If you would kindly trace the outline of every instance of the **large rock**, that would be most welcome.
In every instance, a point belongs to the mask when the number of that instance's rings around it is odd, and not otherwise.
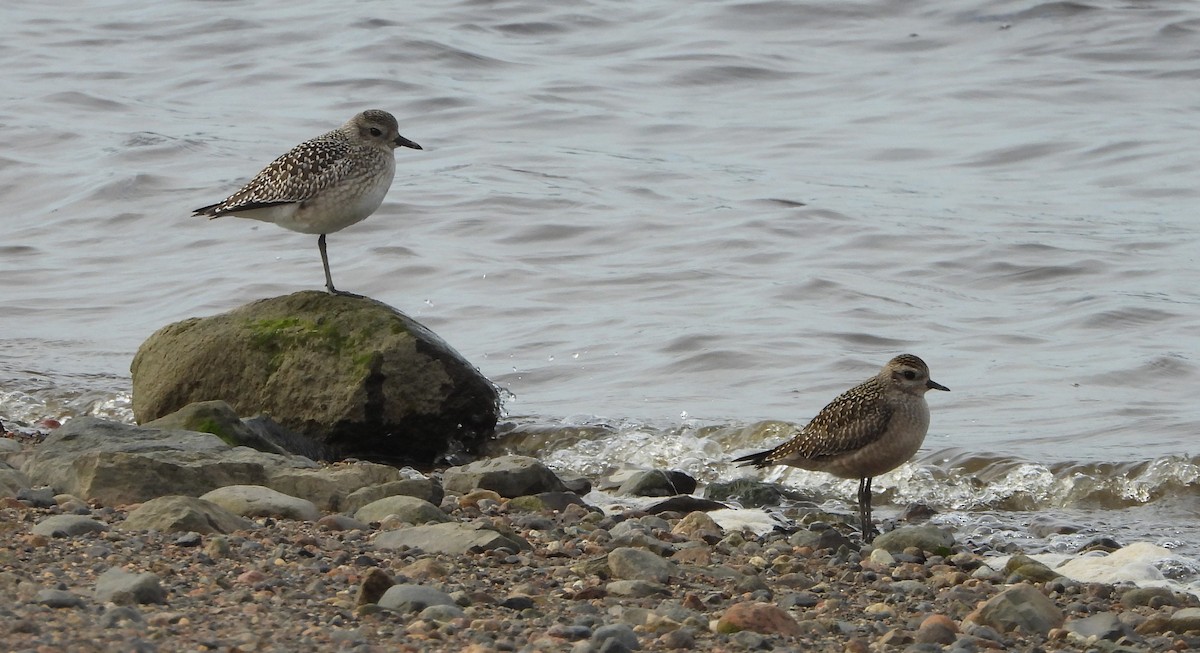
[[[218,505],[234,514],[244,517],[268,517],[306,521],[317,521],[321,516],[320,512],[314,504],[307,500],[291,496],[263,486],[249,485],[236,485],[215,489],[199,497]]]
[[[364,522],[380,522],[390,515],[395,515],[403,522],[414,524],[422,524],[431,522],[440,523],[451,520],[441,509],[431,503],[420,498],[402,495],[394,495],[377,500],[368,504],[357,510],[354,514],[354,518]]]
[[[34,484],[51,486],[58,492],[94,499],[108,506],[139,502],[170,494],[197,496],[217,488],[232,485],[271,485],[270,479],[277,470],[295,468],[310,469],[319,467],[315,462],[302,457],[271,454],[243,447],[231,447],[212,434],[189,431],[149,429],[89,417],[75,418],[56,430],[41,443],[24,466],[24,472]]]
[[[192,497],[180,496],[164,496],[147,502],[129,513],[126,519],[117,526],[123,530],[153,530],[164,532],[230,533],[240,530],[247,530],[256,527],[254,523],[230,512],[211,502]]]
[[[532,549],[531,545],[518,535],[507,535],[477,523],[450,522],[403,528],[379,533],[373,541],[374,548],[382,550],[393,550],[405,547],[419,549],[425,553],[455,555],[461,555],[475,551],[490,550],[503,547],[515,551]]]
[[[177,429],[209,433],[216,435],[228,444],[235,446],[246,446],[265,452],[281,454],[295,453],[315,460],[328,457],[323,446],[304,437],[290,432],[275,423],[268,417],[260,416],[248,421],[242,420],[227,402],[217,400],[192,403],[172,413],[142,425],[149,427],[163,429]]]
[[[1029,584],[1016,584],[990,599],[965,618],[965,620],[992,627],[1001,632],[1006,632],[1018,627],[1028,633],[1035,633],[1045,636],[1051,629],[1063,626],[1065,618],[1063,611],[1037,589]]]
[[[442,481],[444,489],[459,493],[467,493],[474,489],[482,489],[493,490],[503,497],[512,498],[545,492],[554,492],[563,491],[565,487],[561,480],[547,467],[539,461],[530,457],[514,455],[507,455],[491,459],[479,460],[463,466],[449,468],[444,472]]]
[[[143,343],[132,363],[134,414],[139,423],[153,420],[193,402],[221,399],[229,403],[239,415],[266,412],[285,427],[326,444],[336,454],[380,461],[429,461],[458,442],[471,450],[492,433],[500,410],[496,388],[454,350],[425,327],[387,305],[367,298],[308,291],[257,301],[217,316],[190,319],[163,327]]]
[[[349,497],[366,488],[395,481],[400,478],[400,471],[394,467],[362,461],[358,461],[351,464],[342,464],[314,469],[291,467],[276,467],[269,470],[270,476],[267,486],[282,493],[309,500],[325,511],[335,511],[350,510],[347,506]]]

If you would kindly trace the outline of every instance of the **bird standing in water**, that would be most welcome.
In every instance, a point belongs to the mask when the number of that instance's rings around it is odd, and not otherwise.
[[[889,361],[877,375],[843,393],[826,406],[790,440],[771,450],[740,457],[733,461],[760,468],[773,465],[786,465],[808,470],[825,472],[842,478],[859,479],[858,496],[859,518],[864,539],[868,541],[875,530],[871,517],[871,478],[892,470],[909,460],[919,449],[927,433],[930,416],[924,393],[932,389],[950,391],[946,387],[932,380],[926,363],[915,355],[902,354]]]

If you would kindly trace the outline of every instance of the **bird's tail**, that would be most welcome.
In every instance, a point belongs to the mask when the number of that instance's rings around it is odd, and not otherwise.
[[[768,458],[772,450],[769,450],[740,457],[733,460],[736,463],[742,463],[738,466],[752,466],[760,468],[770,465]]]

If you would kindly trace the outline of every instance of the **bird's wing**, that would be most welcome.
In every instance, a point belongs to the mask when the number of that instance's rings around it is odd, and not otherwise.
[[[350,148],[344,139],[332,137],[335,131],[301,144],[274,160],[243,187],[221,202],[194,210],[194,215],[205,215],[216,217],[226,214],[248,211],[274,205],[300,202],[311,198],[327,188],[337,184],[346,177],[351,168],[349,158]]]
[[[894,411],[881,398],[882,390],[873,379],[842,394],[825,407],[795,437],[763,455],[761,461],[752,461],[760,466],[779,464],[787,458],[818,459],[857,450],[875,441],[885,433]]]

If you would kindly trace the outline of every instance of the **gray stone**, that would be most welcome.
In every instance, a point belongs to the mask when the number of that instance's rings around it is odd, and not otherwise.
[[[1026,581],[1031,582],[1046,582],[1062,577],[1059,573],[1051,569],[1047,565],[1022,554],[1018,554],[1010,557],[1003,570],[1010,583]]]
[[[420,611],[417,618],[426,619],[440,623],[445,623],[464,616],[464,610],[456,605],[436,604],[438,605],[431,605]]]
[[[388,531],[378,534],[374,540],[374,548],[387,550],[405,547],[415,548],[428,553],[439,553],[451,555],[460,555],[474,551],[508,548],[514,551],[528,550],[532,548],[521,536],[504,534],[477,523],[450,522],[446,523],[411,527]]]
[[[345,515],[335,514],[330,514],[322,517],[317,523],[318,527],[324,530],[333,531],[359,530],[364,531],[369,530],[369,524]]]
[[[96,500],[107,506],[141,502],[165,495],[199,495],[219,487],[242,484],[265,485],[268,478],[268,470],[277,467],[318,467],[313,461],[296,456],[288,457],[265,453],[243,447],[230,447],[214,435],[190,431],[149,429],[88,417],[72,420],[52,433],[37,448],[22,469],[32,482],[52,486],[56,491]]]
[[[1168,629],[1180,633],[1192,631],[1200,631],[1200,608],[1191,607],[1177,610],[1168,618]]]
[[[83,598],[68,591],[52,589],[42,589],[37,592],[34,601],[39,604],[52,608],[85,607],[85,602]]]
[[[591,636],[591,642],[603,652],[605,644],[611,640],[619,644],[627,650],[640,650],[640,643],[634,630],[628,624],[610,624],[597,627]]]
[[[636,473],[629,478],[617,489],[616,494],[630,496],[665,497],[690,494],[695,491],[697,484],[696,480],[682,471],[672,470],[649,470]]]
[[[55,493],[52,487],[31,488],[26,487],[20,489],[17,493],[16,497],[19,501],[23,501],[34,507],[45,508],[54,506],[58,503],[54,500]]]
[[[503,497],[510,498],[547,492],[557,492],[564,491],[565,487],[555,474],[541,462],[531,457],[511,455],[476,461],[464,466],[448,468],[443,474],[443,485],[448,491],[464,494],[478,488],[495,491]]]
[[[128,514],[127,518],[117,526],[123,530],[154,530],[165,533],[170,532],[229,533],[239,530],[248,530],[256,527],[254,523],[230,512],[211,502],[192,497],[180,496],[166,496],[148,501]]]
[[[347,496],[340,510],[352,514],[365,505],[386,497],[401,495],[419,498],[436,505],[440,503],[444,497],[444,492],[442,488],[436,481],[426,478],[409,478],[396,480],[359,488]]]
[[[267,486],[282,493],[311,501],[322,511],[352,511],[348,506],[349,497],[363,489],[393,482],[400,478],[400,471],[392,466],[361,461],[353,463],[312,469],[291,467],[276,467],[268,470]]]
[[[22,488],[26,488],[30,486],[29,478],[20,471],[12,467],[7,463],[0,463],[0,496],[15,497]],[[1,441],[6,439],[0,438]]]
[[[1036,633],[1044,636],[1053,628],[1061,627],[1064,622],[1064,614],[1053,602],[1033,586],[1026,584],[1018,584],[1007,589],[989,600],[971,615],[976,623],[991,627],[1001,632],[1007,632],[1018,626],[1027,633]]]
[[[614,596],[620,596],[636,598],[642,598],[659,594],[668,594],[669,590],[662,584],[641,580],[616,580],[607,584],[605,588],[607,593]]]
[[[135,607],[130,606],[121,605],[105,610],[101,616],[99,622],[102,627],[109,628],[121,627],[131,625],[136,625],[140,626],[144,623],[144,619],[141,614]]]
[[[929,525],[903,527],[880,535],[871,542],[875,548],[881,548],[893,553],[903,552],[907,547],[916,547],[923,551],[943,554],[951,549],[955,543],[953,533],[948,530]]]
[[[1179,606],[1179,599],[1173,591],[1167,588],[1157,587],[1148,587],[1144,588],[1132,588],[1122,593],[1120,600],[1122,606],[1129,608],[1144,606],[1156,607],[1165,606]]]
[[[102,602],[110,602],[122,605],[157,603],[165,603],[166,593],[160,584],[158,576],[152,573],[133,573],[114,567],[106,571],[97,579],[94,594],[95,600]]]
[[[103,532],[109,530],[109,525],[87,516],[79,515],[55,515],[42,520],[31,529],[31,533],[52,537],[71,537],[92,532]]]
[[[665,584],[671,576],[677,573],[675,565],[656,554],[641,548],[620,547],[613,550],[608,554],[607,563],[609,569],[614,577],[619,579],[648,581]]]
[[[403,613],[417,613],[433,605],[452,606],[457,607],[452,597],[444,592],[426,586],[411,584],[400,584],[389,587],[379,600],[378,605],[383,608]]]
[[[218,505],[232,513],[244,517],[268,517],[306,521],[316,521],[321,517],[320,512],[312,502],[284,494],[264,486],[254,485],[234,485],[215,489],[199,497]]]
[[[1085,618],[1066,621],[1062,628],[1076,634],[1085,639],[1092,637],[1104,640],[1115,641],[1128,633],[1116,613],[1105,612],[1092,615]]]
[[[213,434],[230,446],[246,446],[262,451],[278,454],[286,454],[290,452],[272,443],[265,441],[243,423],[238,415],[227,402],[218,400],[190,403],[173,412],[143,424],[146,428],[154,428],[166,430],[185,430]]]
[[[364,522],[378,522],[390,515],[395,515],[403,522],[414,524],[422,524],[432,522],[442,523],[451,520],[441,509],[425,500],[414,497],[401,495],[395,495],[382,498],[366,505],[355,512],[354,518]]]
[[[500,411],[496,387],[429,329],[389,306],[365,297],[307,291],[256,301],[220,315],[185,320],[160,329],[140,347],[132,363],[134,415],[141,424],[197,401],[224,399],[240,414],[266,413],[283,426],[324,444],[335,454],[379,461],[405,460],[430,461],[456,443],[472,449],[492,434]]]

